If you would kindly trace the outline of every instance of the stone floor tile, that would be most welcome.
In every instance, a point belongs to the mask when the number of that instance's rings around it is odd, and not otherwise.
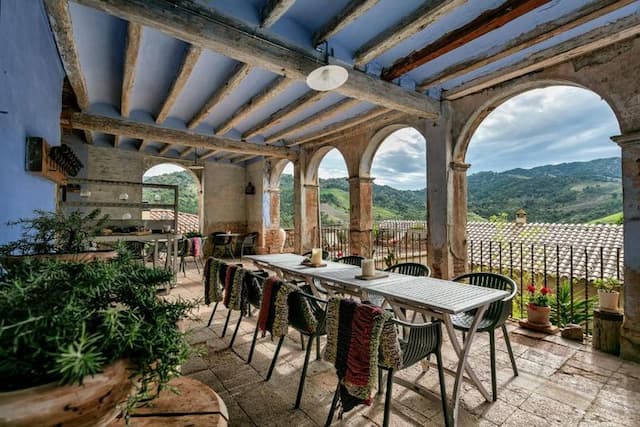
[[[584,410],[578,409],[571,405],[559,401],[551,397],[547,394],[539,394],[545,392],[545,389],[537,391],[530,396],[520,405],[520,409],[531,413],[545,419],[550,422],[568,426],[577,426],[585,414]],[[565,401],[569,401],[568,397]]]
[[[640,379],[640,364],[632,362],[623,362],[617,372],[624,375],[638,379]]]
[[[181,373],[184,375],[188,375],[194,372],[201,371],[207,369],[208,365],[202,357],[192,357],[184,363],[181,367]]]
[[[545,426],[549,425],[546,419],[537,415],[522,410],[517,408],[514,408],[511,414],[504,423],[500,426],[507,427],[537,426]]]
[[[622,360],[618,357],[614,356],[604,353],[595,351],[593,352],[577,351],[573,357],[574,359],[605,368],[614,371],[618,370],[622,364]]]

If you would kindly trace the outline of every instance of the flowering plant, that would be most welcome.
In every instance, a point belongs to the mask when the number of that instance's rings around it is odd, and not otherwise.
[[[529,304],[535,305],[539,307],[549,307],[549,297],[551,293],[551,289],[545,286],[542,287],[538,290],[534,284],[530,284],[527,289],[529,293]]]

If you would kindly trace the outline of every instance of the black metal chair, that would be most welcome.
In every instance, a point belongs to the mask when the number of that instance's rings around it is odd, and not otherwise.
[[[333,261],[340,263],[352,265],[357,266],[361,266],[362,262],[365,258],[361,256],[357,255],[348,255],[350,256],[345,256],[338,258],[337,258]]]
[[[142,241],[122,241],[127,251],[130,253],[131,259],[139,262],[145,265],[146,253],[146,243]]]
[[[249,311],[246,315],[251,315],[251,307],[258,309],[260,308],[262,293],[262,288],[265,280],[268,276],[267,272],[262,270],[250,271],[247,270],[245,274],[245,279],[243,284],[246,288],[247,301],[249,306]],[[237,321],[236,326],[229,345],[228,348],[232,347],[235,341],[239,328],[241,322],[245,314],[241,311]],[[230,309],[226,320],[228,323],[231,311]],[[224,337],[226,330],[226,322],[222,336]]]
[[[192,243],[189,238],[183,238],[178,241],[178,256],[180,260],[179,266],[179,270],[183,270],[183,275],[186,276],[186,267],[187,257],[192,257],[195,265],[199,274],[200,274],[200,268],[198,264],[199,257],[197,257],[190,253],[190,246]],[[200,249],[202,252],[202,245]]]
[[[303,392],[310,355],[314,339],[316,340],[316,354],[317,360],[320,360],[320,337],[326,334],[326,327],[325,323],[326,311],[326,301],[315,297],[303,291],[311,292],[307,285],[299,288],[299,291],[291,293],[288,298],[289,312],[289,325],[301,334],[301,341],[305,335],[308,339],[306,350],[305,357],[300,379],[294,408],[299,409]],[[281,347],[286,336],[282,336],[279,340],[265,381],[269,381],[271,377],[277,361]],[[315,331],[311,332],[308,321],[304,314],[305,306],[306,303],[317,323]]]
[[[228,254],[230,258],[235,259],[231,248],[232,237],[225,235],[228,233],[222,232],[215,232],[211,234],[212,246],[212,251],[211,255],[215,257],[216,255],[216,249],[222,248],[222,257]]]
[[[242,258],[245,253],[250,254],[255,254],[255,247],[256,241],[259,235],[259,232],[251,232],[243,236],[239,245],[240,246],[239,251],[236,249]]]
[[[400,345],[402,352],[402,369],[408,368],[433,354],[436,356],[443,414],[446,426],[452,425],[448,413],[447,397],[444,376],[444,368],[441,354],[442,340],[441,321],[435,321],[423,324],[414,324],[395,319],[393,321],[400,330],[408,330],[407,335],[404,339],[400,339]],[[393,376],[396,370],[379,364],[378,369],[378,394],[382,394],[382,370],[386,371],[387,375],[383,427],[388,427],[391,410],[391,406],[393,383]],[[337,406],[340,387],[340,383],[338,383],[327,420],[325,426],[330,426]]]
[[[517,292],[517,287],[515,282],[508,277],[494,273],[482,272],[464,274],[453,279],[454,281],[459,282],[468,283],[472,285],[507,291],[510,294],[502,300],[492,303],[485,313],[477,328],[477,332],[488,332],[490,340],[490,356],[492,389],[493,401],[497,401],[496,357],[495,348],[495,329],[501,327],[511,362],[514,376],[518,376],[518,372],[505,323],[508,318],[511,314],[512,306],[512,301]],[[472,323],[475,315],[475,310],[452,316],[452,321],[454,328],[462,331],[464,338]]]
[[[328,260],[330,256],[329,252],[323,249],[322,252],[322,259],[324,260]],[[309,251],[304,253],[301,255],[305,257],[310,257],[312,253],[313,252]]]
[[[431,277],[431,270],[428,266],[423,264],[410,262],[404,263],[399,263],[385,269],[385,271],[414,276],[418,276]]]

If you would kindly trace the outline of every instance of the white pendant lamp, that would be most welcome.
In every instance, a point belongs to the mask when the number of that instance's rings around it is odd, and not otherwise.
[[[344,67],[337,65],[328,65],[329,53],[328,41],[323,42],[323,48],[319,47],[316,49],[324,51],[324,61],[326,65],[320,66],[309,73],[306,79],[306,82],[309,87],[317,91],[328,91],[336,89],[344,84],[348,78],[348,71]],[[331,50],[332,56],[333,54],[333,50]]]
[[[325,65],[314,70],[307,76],[306,83],[312,89],[319,91],[328,91],[336,89],[344,84],[348,78],[348,72],[345,68],[338,65]]]

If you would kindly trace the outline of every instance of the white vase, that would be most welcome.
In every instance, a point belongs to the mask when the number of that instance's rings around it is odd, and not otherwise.
[[[599,304],[599,308],[604,311],[618,312],[619,291],[609,291],[598,289]]]

